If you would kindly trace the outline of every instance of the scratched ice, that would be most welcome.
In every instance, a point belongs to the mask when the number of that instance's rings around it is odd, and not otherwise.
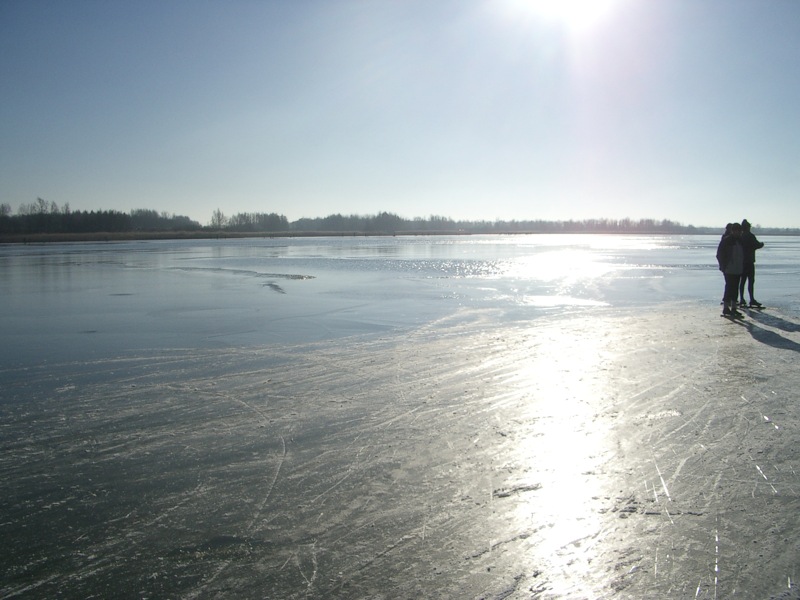
[[[800,406],[796,400],[800,346],[798,240],[770,238],[759,259],[757,287],[768,308],[736,323],[718,317],[721,280],[712,263],[716,239],[613,236],[479,237],[168,242],[0,248],[4,309],[0,317],[0,440],[0,532],[3,536],[1,597],[350,598],[400,597],[485,598],[797,598],[800,557],[796,516],[800,511]]]

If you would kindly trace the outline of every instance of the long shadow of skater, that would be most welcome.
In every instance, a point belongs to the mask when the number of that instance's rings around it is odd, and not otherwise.
[[[757,325],[752,321],[747,321],[741,323],[748,331],[755,340],[762,343],[779,349],[783,349],[800,352],[800,344],[784,337],[779,334]]]
[[[800,332],[800,325],[771,314],[764,313],[756,310],[750,310],[749,313],[751,318],[765,325],[788,332]]]

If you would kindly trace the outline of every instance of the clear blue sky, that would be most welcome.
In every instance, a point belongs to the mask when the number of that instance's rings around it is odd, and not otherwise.
[[[393,212],[408,218],[438,215],[467,219],[667,218],[686,224],[714,226],[745,218],[760,226],[800,226],[800,0],[590,0],[487,0],[81,1],[0,0],[0,200],[15,211],[39,198],[78,210],[152,208],[208,223],[213,212],[278,212],[290,218]]]

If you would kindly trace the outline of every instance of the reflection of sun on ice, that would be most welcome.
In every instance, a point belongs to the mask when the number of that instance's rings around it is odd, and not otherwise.
[[[513,277],[526,278],[534,278],[546,281],[561,280],[584,281],[600,277],[614,270],[613,265],[599,261],[597,254],[587,250],[554,250],[516,260],[510,264],[506,274]]]
[[[519,530],[536,530],[532,545],[536,550],[535,560],[553,573],[560,573],[561,582],[568,588],[584,576],[595,558],[594,553],[601,534],[597,502],[602,492],[597,474],[609,451],[608,431],[596,420],[610,386],[605,365],[605,339],[614,332],[591,331],[588,319],[582,326],[565,331],[556,324],[536,333],[537,344],[527,358],[520,361],[523,366],[518,372],[516,383],[527,390],[530,399],[525,420],[532,425],[516,449],[515,461],[525,464],[528,477],[542,486],[535,493],[527,494],[517,507],[516,514]],[[566,595],[570,589],[561,589]]]
[[[590,291],[596,288],[600,279],[617,269],[614,265],[600,260],[598,254],[588,250],[554,250],[514,260],[507,264],[504,275],[520,280],[520,285],[523,289],[528,281],[545,282],[547,290],[544,294],[540,288],[533,295],[520,291],[520,300],[522,304],[542,307],[567,305],[576,306],[594,306],[605,304]]]

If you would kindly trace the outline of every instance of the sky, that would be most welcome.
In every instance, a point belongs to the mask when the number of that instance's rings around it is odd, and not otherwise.
[[[280,213],[292,221],[305,217],[391,212],[406,218],[438,216],[469,220],[669,219],[686,225],[716,226],[745,218],[763,227],[800,227],[800,0],[136,0],[0,0],[0,201],[14,211],[39,199],[75,210],[153,209],[209,223],[216,208],[228,216],[243,212]]]

